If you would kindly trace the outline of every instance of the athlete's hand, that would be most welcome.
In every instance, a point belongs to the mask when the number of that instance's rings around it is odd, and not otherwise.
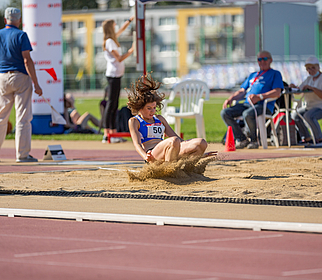
[[[148,162],[154,162],[155,160],[155,159],[152,154],[152,153],[151,149],[150,151],[148,151],[146,155],[146,159],[144,159]]]

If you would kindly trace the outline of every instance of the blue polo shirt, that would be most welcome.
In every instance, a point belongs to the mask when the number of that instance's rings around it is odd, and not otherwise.
[[[266,71],[255,72],[251,73],[241,86],[242,89],[243,87],[246,91],[246,99],[245,103],[248,103],[247,98],[249,95],[254,94],[258,94],[265,93],[274,89],[279,88],[283,90],[284,88],[282,77],[281,73],[278,71],[273,69],[269,69],[269,70],[265,72]],[[270,111],[273,112],[274,108],[275,101],[267,102],[267,106]],[[258,76],[257,78],[256,80],[256,76]],[[263,101],[259,102],[263,103]]]
[[[16,27],[12,25],[6,25],[6,28],[0,29],[0,73],[5,73],[9,71],[18,71],[27,75],[28,75],[24,63],[22,52],[28,50],[33,51],[27,34]]]

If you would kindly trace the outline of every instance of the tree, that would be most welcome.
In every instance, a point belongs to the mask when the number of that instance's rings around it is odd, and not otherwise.
[[[62,0],[62,9],[65,10],[73,10],[90,9],[96,9],[98,6],[95,0]]]
[[[20,0],[11,0],[8,5],[3,7],[4,8],[0,9],[0,29],[4,28],[5,24],[4,23],[4,12],[6,8],[7,7],[16,7],[20,9],[21,11],[22,7],[22,1]]]
[[[3,11],[0,11],[0,29],[4,28],[5,24],[4,25],[4,20]]]
[[[97,9],[98,7],[98,5],[96,1],[94,0],[62,0],[63,7],[63,10],[72,10],[91,9]],[[122,4],[120,0],[109,0],[108,3],[108,8],[121,8],[122,6]]]
[[[191,5],[191,3],[189,2],[180,2],[174,1],[176,2],[172,1],[163,1],[155,3],[156,6],[167,6],[182,5]]]
[[[22,0],[11,0],[9,5],[7,6],[10,7],[16,7],[20,9],[22,8]]]

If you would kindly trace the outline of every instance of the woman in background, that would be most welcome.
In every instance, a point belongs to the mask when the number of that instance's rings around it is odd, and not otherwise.
[[[104,56],[107,62],[106,75],[109,87],[107,96],[108,98],[107,105],[104,112],[103,121],[104,134],[102,142],[106,144],[107,140],[108,133],[116,133],[116,117],[119,101],[120,92],[121,88],[121,79],[124,73],[125,67],[123,61],[130,56],[133,52],[134,48],[133,46],[124,54],[122,54],[122,50],[120,44],[117,39],[121,34],[130,24],[134,17],[133,16],[129,18],[117,32],[115,32],[115,28],[116,24],[114,20],[110,19],[103,22],[102,25],[104,37],[103,48],[104,52]],[[124,140],[121,138],[111,137],[111,143],[116,143],[121,142]]]

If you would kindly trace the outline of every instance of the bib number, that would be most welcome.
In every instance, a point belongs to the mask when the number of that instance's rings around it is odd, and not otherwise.
[[[148,126],[148,138],[162,138],[163,134],[163,130],[161,126]]]

